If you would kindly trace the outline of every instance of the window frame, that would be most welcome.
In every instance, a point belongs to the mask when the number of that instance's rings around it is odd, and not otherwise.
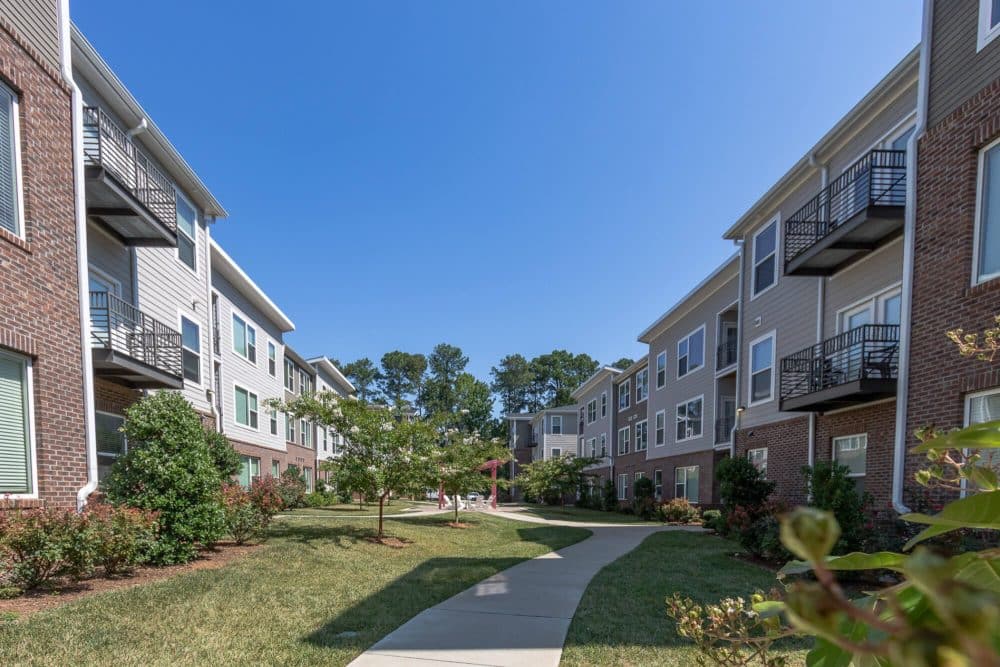
[[[665,408],[656,412],[654,416],[654,447],[661,447],[666,445],[665,414],[666,416]]]
[[[656,355],[655,362],[655,389],[658,390],[662,389],[666,386],[667,368],[667,354],[665,349]],[[662,361],[662,369],[661,366],[661,359]]]
[[[977,53],[981,51],[989,44],[1000,35],[1000,19],[995,25],[991,25],[993,21],[991,0],[980,0],[979,4],[977,24]]]
[[[558,458],[562,456],[562,447],[551,447],[549,451],[550,459]]]
[[[11,96],[11,124],[12,164],[15,214],[14,218],[15,232],[0,227],[20,240],[26,241],[23,168],[21,149],[20,106],[20,95],[11,87],[0,81],[0,87]]]
[[[643,419],[643,420],[636,422],[634,426],[635,430],[634,449],[635,453],[648,451],[648,419]],[[642,444],[642,448],[640,450],[640,443]],[[640,440],[640,432],[642,436]]]
[[[181,337],[182,361],[182,378],[185,383],[191,382],[196,387],[202,387],[202,355],[200,349],[201,341],[201,325],[181,312],[179,310],[178,314]],[[196,351],[189,348],[184,344],[184,324],[185,320],[197,329],[199,349]],[[186,374],[186,368],[183,362],[184,353],[190,353],[197,357],[198,361],[198,380],[193,380],[189,379]]]
[[[0,356],[21,363],[24,370],[24,381],[22,389],[22,399],[24,403],[26,438],[25,449],[27,485],[27,491],[19,492],[4,492],[0,494],[11,499],[39,499],[38,482],[37,449],[35,415],[33,369],[33,361],[30,357],[0,349]]]
[[[598,408],[597,407],[597,400],[598,399],[594,398],[587,402],[586,411],[586,423],[591,424],[597,421]]]
[[[605,391],[601,393],[601,397],[600,410],[601,418],[607,417],[607,407],[608,409],[607,392]]]
[[[618,431],[618,440],[616,450],[618,456],[623,456],[629,454],[630,444],[630,440],[631,426],[620,427]]]
[[[698,486],[700,483],[700,465],[693,465],[691,466],[676,466],[674,469],[675,476],[674,487],[674,498],[683,497],[693,504],[700,504],[700,493]],[[698,484],[695,485],[695,492],[696,498],[692,501],[688,495],[689,475],[690,470],[697,470]],[[678,480],[678,473],[683,471],[684,475],[684,482],[683,480],[684,491],[683,495],[677,495],[677,488],[682,484]]]
[[[128,443],[127,438],[122,432],[122,443],[123,445],[122,452],[117,454],[110,452],[99,450],[99,442],[94,450],[99,460],[101,456],[116,459],[128,452]],[[99,410],[95,409],[95,426],[96,424],[96,415],[103,415],[115,418],[120,420],[123,427],[126,419],[123,414],[116,413],[105,410]]]
[[[607,432],[602,432],[599,437],[600,447],[600,457],[603,458],[607,457]]]
[[[781,272],[780,268],[781,260],[781,217],[779,212],[765,223],[752,235],[752,242],[750,246],[751,255],[749,264],[751,273],[750,280],[750,297],[751,301],[773,289],[779,283]],[[756,249],[758,237],[762,236],[773,224],[775,231],[775,250],[760,261],[756,261]],[[772,254],[775,258],[773,276],[773,281],[765,288],[758,290],[756,282],[757,267],[768,259]]]
[[[589,449],[589,458],[597,458],[597,438],[592,436],[587,442]]]
[[[269,413],[269,433],[273,436],[278,436],[278,415],[277,410],[272,408]]]
[[[304,419],[299,419],[299,441],[302,447],[311,448],[311,433],[308,422]]]
[[[976,193],[973,245],[971,287],[1000,278],[1000,271],[985,275],[980,275],[981,253],[983,225],[984,201],[986,193],[984,178],[985,159],[988,152],[995,150],[1000,151],[1000,137],[988,144],[978,151],[977,160]],[[1000,22],[995,30],[1000,35]]]
[[[284,413],[285,419],[285,442],[295,444],[296,440],[296,428],[295,419],[287,413]]]
[[[694,440],[704,437],[705,431],[705,420],[704,409],[705,403],[703,394],[692,397],[676,404],[675,409],[675,427],[674,431],[676,444]],[[701,406],[699,422],[700,426],[698,435],[688,436],[684,438],[677,438],[677,426],[681,423],[677,416],[677,411],[681,406],[685,406],[685,416],[684,421],[686,425],[691,421],[688,416],[688,406],[694,402],[699,402]],[[687,433],[687,427],[684,432]]]
[[[257,334],[257,330],[255,326],[251,324],[249,319],[235,309],[231,310],[231,331],[232,343],[231,347],[234,354],[246,361],[255,367],[257,366],[256,344]],[[244,341],[246,345],[246,349],[242,352],[236,348],[236,336],[237,324],[236,320],[240,320],[243,324],[244,330]],[[253,331],[253,345],[250,341],[250,331]],[[251,350],[253,351],[252,359],[250,354]]]
[[[868,436],[868,432],[863,432],[832,437],[831,442],[831,457],[834,462],[839,464],[838,453],[838,441],[848,440],[854,438],[863,438],[865,455],[864,459],[865,469],[865,473],[859,473],[849,472],[847,476],[853,478],[863,478],[867,476],[867,456]]]
[[[617,498],[619,501],[627,499],[628,481],[628,477],[627,473],[620,473],[618,476],[617,494]]]
[[[995,387],[993,388],[969,393],[964,396],[964,410],[963,423],[965,427],[972,425],[971,416],[972,401],[975,399],[993,395],[1000,395],[1000,387]]]
[[[267,354],[268,372],[270,376],[276,378],[277,364],[277,346],[273,340],[267,340]]]
[[[635,377],[636,381],[635,386],[635,403],[636,405],[648,399],[649,391],[649,370],[647,365],[636,373]]]
[[[752,448],[747,450],[747,458],[761,473],[765,480],[767,477],[767,469],[768,447],[760,447],[758,448]],[[759,452],[763,452],[762,465],[758,465],[758,463],[755,459],[754,454]]]
[[[549,415],[549,433],[552,435],[563,435],[562,428],[563,425],[562,420],[562,415]],[[556,430],[556,426],[557,422],[558,419],[558,431]]]
[[[706,324],[702,324],[677,341],[677,372],[676,379],[679,380],[692,374],[702,369],[706,366],[705,360],[706,346]],[[701,331],[701,364],[693,369],[690,365],[691,345],[690,339]],[[686,351],[683,356],[686,367],[683,375],[680,370],[680,365],[682,356],[680,350],[682,343],[686,343]]]
[[[654,497],[658,500],[662,500],[662,469],[656,468],[653,472],[654,493]]]
[[[182,259],[180,253],[180,244],[178,243],[175,249],[175,256],[178,261],[189,270],[196,275],[198,274],[198,240],[197,242],[199,219],[199,213],[197,208],[179,189],[175,187],[175,194],[177,199],[183,201],[194,213],[193,227],[194,237],[189,236],[182,228],[176,218],[178,214],[175,212],[175,225],[178,236],[182,235],[191,242],[192,248],[192,260],[194,265],[192,266]]]
[[[751,341],[748,345],[748,369],[747,367],[748,388],[747,397],[750,399],[747,406],[752,407],[765,404],[773,401],[775,397],[775,380],[777,363],[776,330],[771,331]],[[754,400],[753,395],[753,381],[755,373],[753,369],[753,353],[754,347],[770,338],[771,344],[770,385],[769,396],[765,399]],[[758,371],[756,373],[760,373],[764,371]]]
[[[631,378],[625,380],[617,385],[618,393],[618,413],[631,408]],[[623,397],[625,405],[622,405]]]
[[[285,390],[294,393],[295,391],[295,367],[294,362],[290,359],[284,356],[283,361],[283,386]]]
[[[259,395],[248,388],[244,386],[234,383],[233,388],[234,407],[233,414],[234,423],[239,427],[257,432],[259,432],[259,416],[260,404]],[[245,424],[239,421],[240,416],[238,411],[236,397],[239,390],[246,392],[247,396],[247,423]],[[256,405],[256,409],[251,409],[250,396]],[[256,425],[251,424],[256,421]]]

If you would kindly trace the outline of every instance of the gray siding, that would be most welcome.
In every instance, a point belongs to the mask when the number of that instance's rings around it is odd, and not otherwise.
[[[903,244],[900,238],[844,270],[826,279],[826,293],[823,325],[825,338],[833,336],[838,333],[838,312],[872,297],[876,294],[902,282],[902,256]]]
[[[916,81],[906,91],[896,99],[874,119],[853,135],[837,153],[828,162],[830,180],[834,179],[871,149],[879,147],[884,138],[896,129],[910,117],[915,116],[916,106]]]
[[[60,56],[58,6],[57,0],[5,0],[0,6],[0,15],[7,19],[27,42],[38,51],[44,62],[56,70],[60,69]]]
[[[936,125],[967,99],[996,79],[1000,73],[1000,39],[993,40],[981,52],[977,53],[978,29],[978,3],[974,0],[935,0],[931,43],[930,66],[928,92],[928,128]]]
[[[585,450],[577,453],[582,456],[589,456],[589,447],[588,443],[591,438],[595,439],[595,452],[599,457],[601,449],[601,435],[605,437],[606,446],[609,456],[597,466],[591,466],[595,468],[610,465],[612,420],[614,412],[613,399],[614,395],[611,374],[598,383],[589,391],[580,397],[580,403],[584,409],[584,426],[582,436],[585,442]],[[587,424],[587,417],[586,406],[592,400],[596,400],[596,421]],[[607,410],[605,416],[601,417],[601,397],[602,393],[607,395]]]
[[[134,298],[132,267],[132,254],[130,249],[91,222],[88,226],[87,234],[88,256],[89,265],[118,282],[121,288],[120,297],[130,303],[135,303]]]

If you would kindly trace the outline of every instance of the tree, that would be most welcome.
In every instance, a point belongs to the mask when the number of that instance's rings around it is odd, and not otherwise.
[[[488,385],[468,373],[460,373],[455,382],[455,396],[457,416],[457,425],[460,429],[470,433],[477,433],[483,437],[488,437],[492,430],[492,423],[493,401]]]
[[[384,504],[391,494],[413,492],[431,485],[436,476],[433,464],[433,448],[438,444],[438,432],[427,421],[403,419],[396,410],[358,400],[342,398],[332,392],[323,391],[316,394],[299,396],[288,402],[272,400],[265,402],[268,406],[288,413],[297,419],[305,418],[320,426],[332,428],[346,437],[338,463],[349,468],[358,491],[378,500],[378,540],[384,537]]]
[[[572,404],[572,392],[598,369],[599,364],[587,354],[574,355],[566,350],[554,350],[553,352],[536,357],[529,363],[534,376],[533,388],[535,403],[542,403],[544,407],[555,407]]]
[[[490,482],[481,469],[484,464],[491,460],[498,460],[502,462],[509,460],[509,450],[498,441],[483,439],[475,436],[452,431],[446,445],[436,451],[436,462],[439,483],[447,496],[456,498],[454,505],[454,522],[458,522],[459,503],[458,498],[466,495],[471,491],[479,491]]]
[[[377,385],[380,375],[379,370],[369,358],[362,358],[353,362],[338,366],[355,387],[358,398],[367,401],[374,401],[377,396]]]
[[[632,359],[627,357],[623,357],[610,365],[613,367],[624,371],[636,362]]]
[[[493,392],[499,396],[502,410],[506,415],[521,412],[528,409],[534,376],[529,362],[522,354],[514,354],[503,357],[497,366],[492,367],[491,372],[492,379],[490,387]]]
[[[469,360],[462,352],[461,348],[444,343],[437,344],[428,358],[429,378],[425,384],[421,402],[426,415],[430,415],[454,413],[456,409],[456,398],[455,383],[458,377],[464,370]]]
[[[576,492],[587,475],[584,471],[585,468],[596,463],[598,459],[568,455],[538,460],[522,466],[522,473],[514,480],[527,496],[538,498],[549,504],[565,503],[565,497]]]
[[[390,404],[399,407],[409,402],[409,397],[416,397],[422,388],[424,377],[428,363],[423,354],[413,354],[396,350],[384,354],[381,360],[382,371],[378,383],[382,393]]]

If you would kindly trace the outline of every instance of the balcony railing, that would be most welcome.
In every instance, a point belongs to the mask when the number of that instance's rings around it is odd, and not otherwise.
[[[733,365],[737,362],[737,339],[733,337],[725,340],[717,346],[717,354],[716,369],[720,370]]]
[[[735,415],[726,415],[715,420],[715,437],[714,442],[717,445],[731,442],[732,432],[735,426]]]
[[[183,369],[181,334],[155,319],[147,315],[131,304],[116,296],[105,291],[90,291],[91,328],[91,346],[124,355],[149,367],[178,379],[182,377]]]
[[[781,410],[826,409],[868,401],[879,397],[893,395],[898,372],[899,325],[865,325],[848,331],[781,359],[780,370],[780,386]]]
[[[801,256],[860,214],[874,207],[901,211],[906,198],[906,152],[901,150],[872,150],[855,163],[788,219],[785,225],[785,270],[787,274]],[[863,239],[845,240],[837,249],[843,251],[869,250],[868,246],[878,241],[872,234],[866,234]]]
[[[149,159],[135,146],[127,132],[118,126],[104,110],[98,107],[85,107],[83,123],[84,129],[84,155],[87,164],[102,167],[108,172],[150,212],[171,231],[176,232],[176,193],[172,181],[151,163]]]

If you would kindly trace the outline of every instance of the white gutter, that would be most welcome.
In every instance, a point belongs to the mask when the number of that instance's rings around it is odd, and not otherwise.
[[[817,280],[816,343],[822,343],[824,336],[824,327],[826,283],[821,275]],[[807,465],[810,467],[814,466],[815,462],[817,412],[809,412],[809,419]],[[809,164],[814,168],[819,168],[821,180],[821,190],[827,187],[829,179],[829,168],[828,163],[819,163],[814,153],[809,158]]]
[[[930,56],[933,15],[933,3],[929,0],[924,0],[919,62],[917,98],[917,120],[915,130],[907,142],[907,181],[904,220],[903,270],[897,391],[897,401],[891,501],[894,510],[901,514],[911,511],[903,502],[903,491],[905,479],[909,361],[911,328],[913,267],[914,263],[917,196],[916,190],[917,172],[917,144],[926,129]]]
[[[90,345],[91,325],[89,302],[89,262],[87,246],[87,227],[83,157],[82,95],[73,78],[71,56],[71,41],[69,0],[58,0],[58,15],[62,77],[71,90],[72,143],[76,224],[77,228],[77,247],[84,406],[84,421],[87,455],[87,483],[77,491],[77,509],[82,510],[91,494],[96,490],[98,483],[96,436],[94,420],[95,408],[92,353]]]
[[[211,250],[206,253],[207,258],[206,265],[206,308],[210,339],[208,356],[210,373],[209,378],[210,385],[206,392],[210,405],[210,410],[214,418],[216,432],[224,433],[221,416],[218,411],[216,401],[222,398],[215,395],[215,389],[222,384],[216,382],[216,369],[214,360],[215,332],[219,323],[215,322],[215,312],[212,306],[213,301],[212,297],[211,266]],[[210,229],[215,220],[213,216],[211,222],[207,218],[205,224],[206,247],[211,248],[211,238]]]
[[[737,334],[737,357],[734,399],[736,412],[733,429],[730,433],[729,454],[731,458],[735,457],[736,449],[735,444],[736,432],[739,428],[742,414],[740,406],[742,354],[744,306],[743,302],[744,286],[744,258],[745,244],[742,239],[735,239],[734,244],[738,249],[739,261],[738,292],[737,305],[738,311]],[[716,382],[716,393],[718,390],[718,383]]]

